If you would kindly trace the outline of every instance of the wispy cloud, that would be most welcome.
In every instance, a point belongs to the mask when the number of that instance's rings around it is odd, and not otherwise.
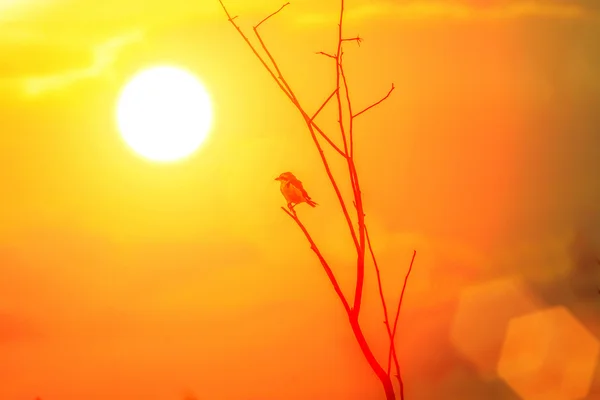
[[[590,11],[580,4],[574,3],[557,3],[546,1],[518,1],[500,5],[482,7],[450,1],[430,0],[419,0],[408,2],[398,2],[382,1],[361,5],[347,10],[345,16],[346,20],[362,21],[388,19],[401,20],[450,20],[499,19],[538,18],[571,19],[584,18],[590,15]],[[298,22],[305,24],[314,24],[329,23],[337,18],[337,12],[332,13],[309,13],[299,17]]]
[[[0,23],[23,18],[32,13],[32,9],[38,12],[42,9],[51,5],[55,2],[51,0],[0,0]]]
[[[82,68],[73,68],[60,73],[41,75],[25,78],[23,81],[23,91],[26,96],[38,96],[44,93],[65,88],[82,80],[96,77],[105,72],[111,67],[117,58],[119,53],[124,47],[142,40],[144,36],[143,31],[136,30],[111,39],[97,46],[94,50],[91,64]]]

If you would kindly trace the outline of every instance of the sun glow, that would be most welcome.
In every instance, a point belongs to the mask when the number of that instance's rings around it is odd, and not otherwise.
[[[126,84],[119,97],[116,112],[117,126],[125,142],[138,154],[153,161],[168,162],[184,158],[196,151],[208,135],[212,122],[212,107],[208,93],[200,81],[191,73],[183,69],[166,66],[158,66],[141,71]]]

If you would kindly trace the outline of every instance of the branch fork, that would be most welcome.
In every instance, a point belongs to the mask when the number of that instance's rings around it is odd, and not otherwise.
[[[303,118],[320,158],[326,174],[335,193],[356,251],[356,281],[353,299],[351,303],[343,292],[331,267],[293,207],[280,207],[296,224],[303,233],[324,270],[348,317],[349,322],[358,344],[367,362],[382,384],[387,400],[396,400],[396,394],[392,380],[391,364],[394,363],[394,374],[399,386],[399,399],[404,400],[404,388],[395,343],[398,320],[407,284],[416,254],[414,251],[395,312],[395,317],[392,325],[382,287],[380,271],[367,229],[361,187],[354,157],[354,119],[388,99],[394,89],[393,83],[387,94],[381,99],[358,112],[354,113],[350,90],[343,63],[343,42],[356,42],[360,47],[363,37],[343,37],[344,0],[341,0],[336,53],[332,54],[322,51],[315,53],[335,60],[335,70],[336,84],[333,90],[312,115],[307,114],[305,107],[301,104],[260,34],[259,27],[291,3],[288,2],[253,26],[253,30],[262,50],[262,54],[251,42],[234,20],[238,17],[231,17],[222,0],[218,0],[228,19],[278,86],[299,112]],[[367,249],[377,274],[377,283],[384,316],[384,323],[389,342],[387,368],[384,368],[374,355],[364,335],[359,319],[361,309]],[[352,218],[338,184],[338,179],[331,170],[320,139],[322,139],[345,160],[352,191],[352,201],[356,214]],[[316,124],[316,119],[334,97],[337,105],[338,113],[339,138],[335,141]],[[335,144],[338,139],[342,145]]]

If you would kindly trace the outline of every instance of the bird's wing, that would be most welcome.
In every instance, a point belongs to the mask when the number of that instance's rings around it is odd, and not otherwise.
[[[293,185],[299,189],[304,197],[309,200],[311,200],[310,196],[308,194],[304,188],[302,182],[296,178],[294,178],[294,179],[290,181]]]

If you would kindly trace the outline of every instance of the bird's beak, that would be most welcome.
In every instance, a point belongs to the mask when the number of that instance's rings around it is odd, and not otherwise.
[[[282,178],[278,177],[273,180],[278,181]]]

